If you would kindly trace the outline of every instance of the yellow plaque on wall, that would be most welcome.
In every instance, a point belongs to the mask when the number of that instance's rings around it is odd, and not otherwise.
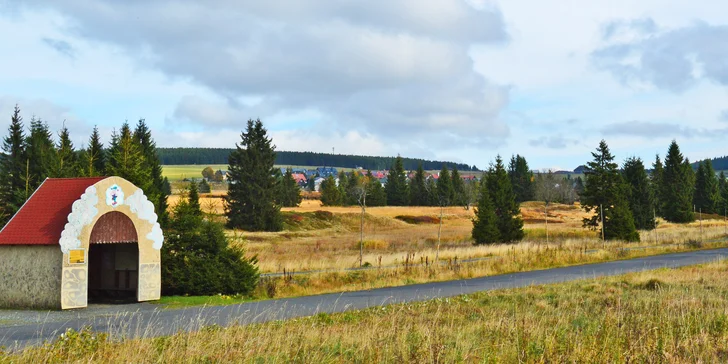
[[[84,264],[85,262],[85,249],[73,249],[69,251],[69,263],[72,264]]]

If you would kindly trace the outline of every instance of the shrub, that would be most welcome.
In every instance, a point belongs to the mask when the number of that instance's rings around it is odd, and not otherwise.
[[[411,224],[437,224],[440,222],[439,218],[430,216],[418,216],[404,215],[400,215],[395,217],[397,219],[404,222]]]

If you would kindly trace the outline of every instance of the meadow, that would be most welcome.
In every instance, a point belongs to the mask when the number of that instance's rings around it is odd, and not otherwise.
[[[608,363],[613,362],[727,362],[728,356],[728,262],[719,261],[705,265],[644,272],[599,279],[507,290],[498,290],[469,295],[334,314],[319,314],[313,317],[244,326],[211,327],[195,332],[150,339],[109,340],[104,334],[70,332],[55,342],[13,354],[0,355],[0,363],[29,362],[126,362],[145,363],[168,362],[234,362],[367,363],[374,362],[397,363],[521,362],[530,363],[566,362]]]
[[[287,273],[283,276],[264,277],[255,295],[263,298],[286,297],[345,291],[501,274],[520,271],[599,262],[690,250],[728,246],[725,221],[719,216],[704,216],[704,221],[687,224],[671,224],[660,220],[657,231],[641,231],[641,243],[614,242],[602,242],[597,232],[582,228],[582,219],[587,215],[579,205],[550,205],[546,217],[543,203],[529,202],[521,205],[527,238],[516,244],[473,246],[470,236],[474,211],[459,207],[447,207],[443,211],[439,253],[437,247],[440,209],[436,207],[369,207],[364,215],[363,265],[369,269],[359,271],[361,209],[357,207],[322,207],[319,200],[304,200],[300,207],[283,209],[286,230],[279,232],[248,232],[227,230],[232,244],[244,247],[248,256],[257,256],[261,273]],[[201,195],[202,209],[215,218],[222,219],[224,193]],[[174,205],[180,196],[172,196],[169,204]],[[211,297],[210,304],[218,299]],[[310,274],[295,274],[314,271]]]

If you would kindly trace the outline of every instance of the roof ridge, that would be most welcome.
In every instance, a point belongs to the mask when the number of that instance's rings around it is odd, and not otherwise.
[[[88,176],[85,176],[81,177],[48,177],[45,179],[50,180],[74,180],[93,179],[101,179],[110,178],[107,176],[98,176],[94,177]]]

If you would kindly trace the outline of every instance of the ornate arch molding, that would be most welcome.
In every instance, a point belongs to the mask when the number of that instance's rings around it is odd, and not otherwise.
[[[133,222],[138,237],[139,257],[139,286],[137,294],[138,301],[160,299],[161,281],[160,250],[164,241],[163,234],[158,221],[158,217],[154,210],[154,205],[146,196],[141,189],[121,177],[109,177],[88,187],[78,200],[74,202],[59,242],[63,255],[63,266],[61,296],[62,309],[87,307],[88,279],[88,252],[90,236],[94,226],[101,216],[112,211],[123,213]],[[78,262],[79,255],[83,257],[82,262]],[[71,260],[73,254],[77,259]]]

